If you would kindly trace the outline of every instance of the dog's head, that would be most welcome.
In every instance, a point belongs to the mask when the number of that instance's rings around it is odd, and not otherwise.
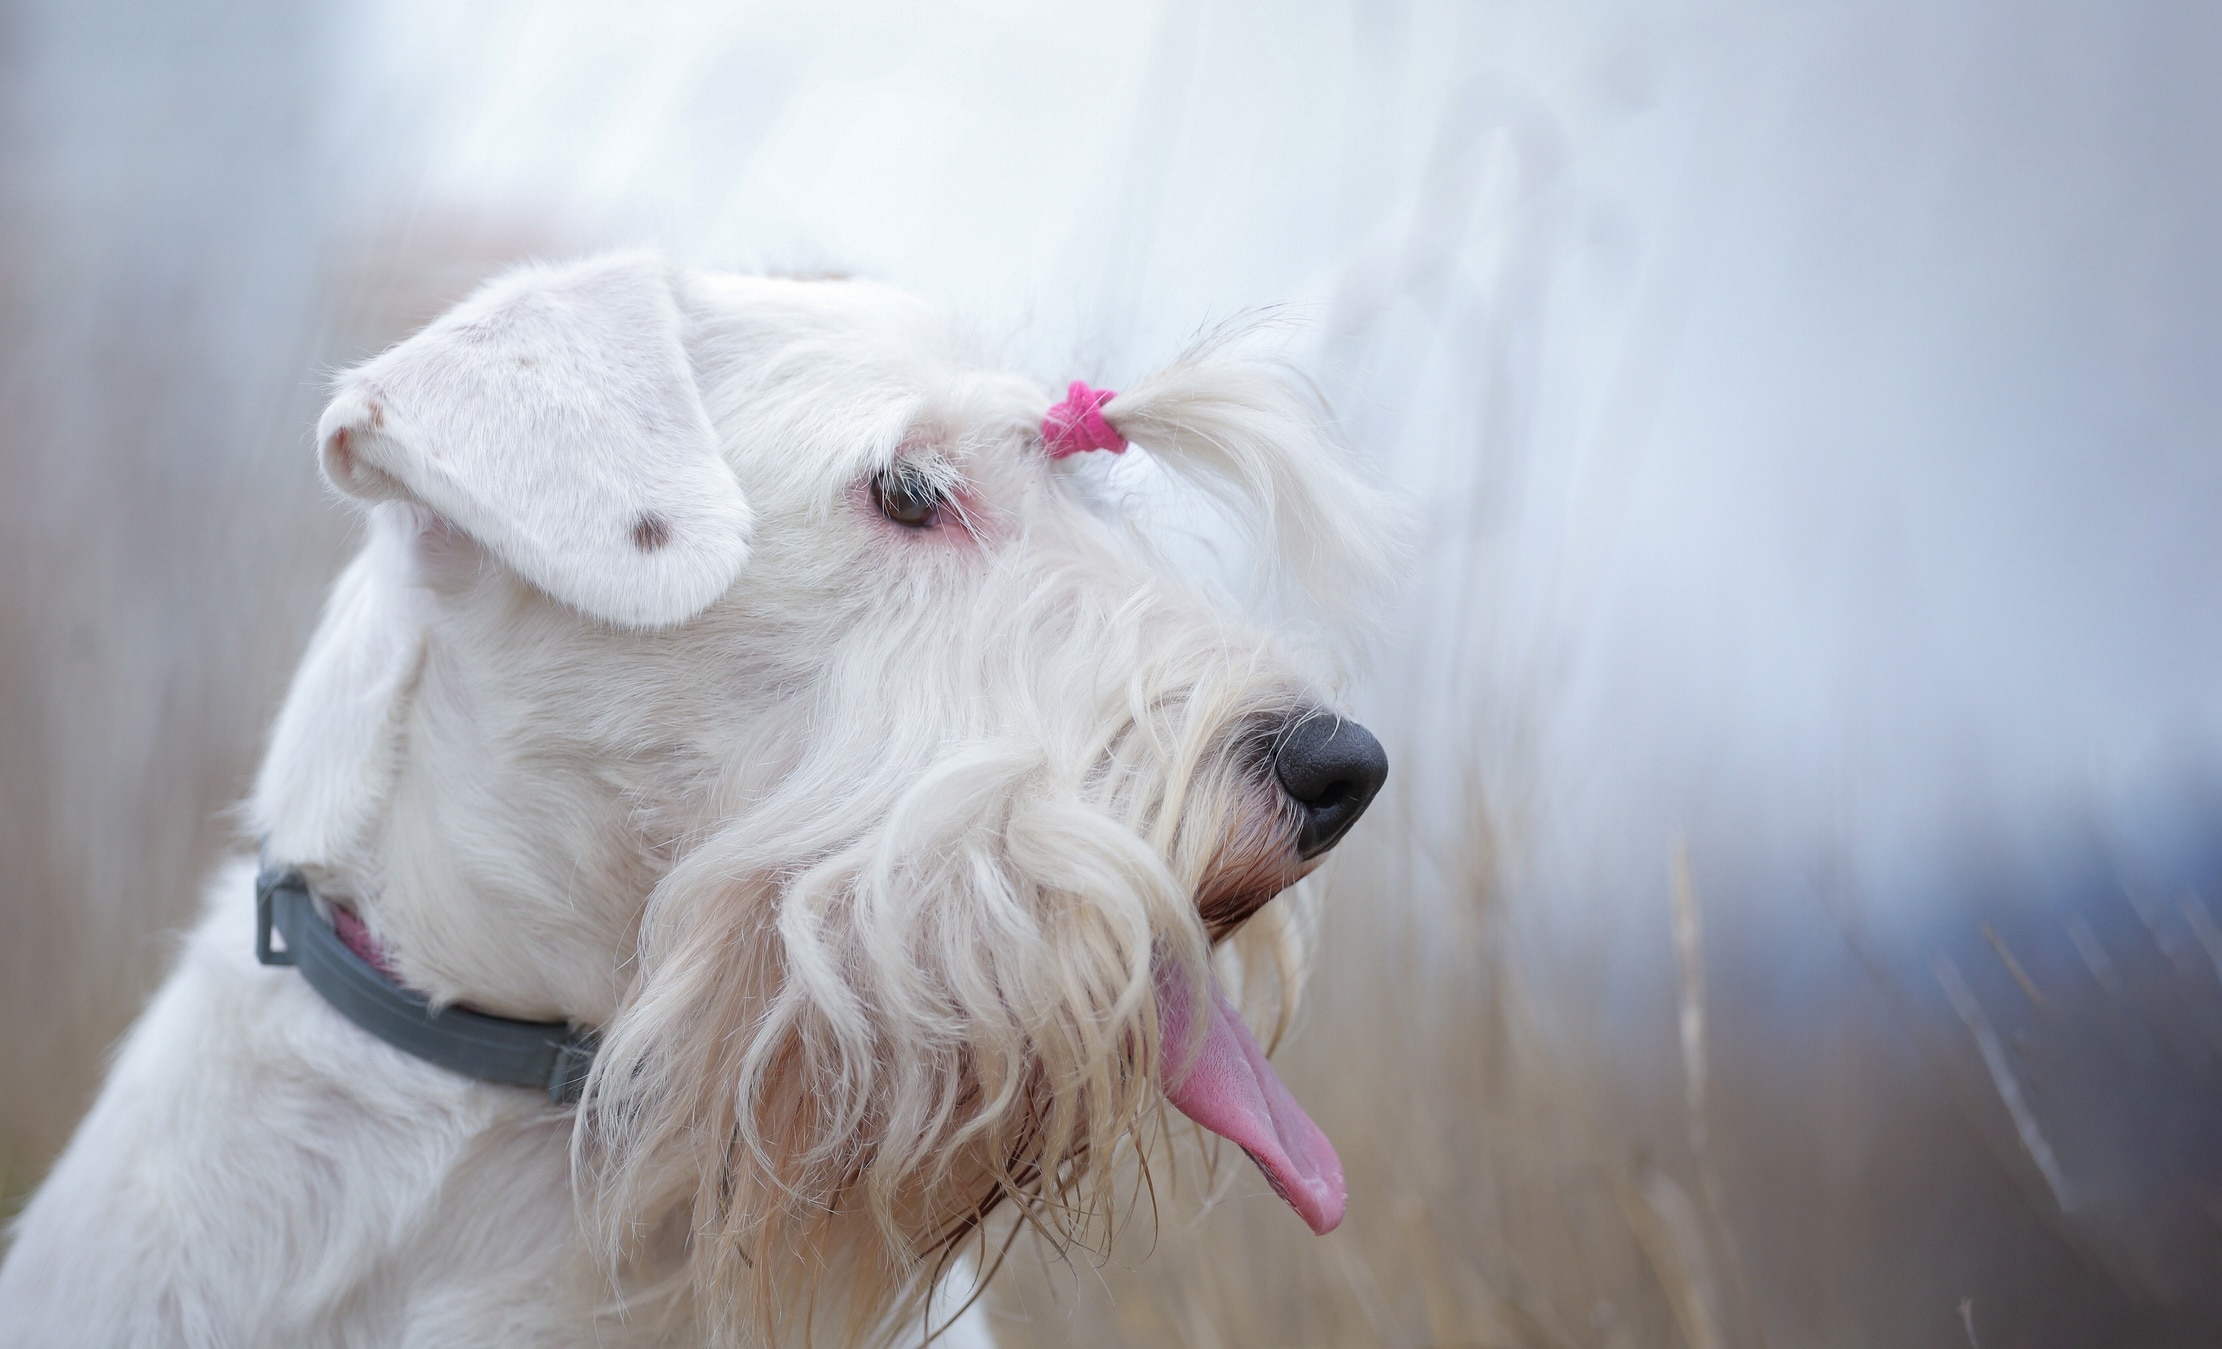
[[[1162,561],[1125,518],[1096,464],[1045,453],[1042,389],[969,360],[944,324],[913,301],[871,285],[686,274],[641,255],[513,273],[343,380],[317,431],[323,470],[339,491],[370,504],[370,544],[341,582],[282,716],[254,803],[270,852],[358,903],[407,983],[492,1011],[597,1024],[604,1038],[576,1134],[581,1176],[613,1261],[664,1266],[712,1314],[777,1324],[835,1284],[849,1331],[866,1334],[999,1201],[1068,1236],[1105,1212],[1114,1149],[1166,1100],[1246,1150],[1314,1229],[1340,1220],[1343,1180],[1332,1150],[1277,1080],[1210,971],[1213,947],[1290,950],[1267,902],[1298,881],[1362,811],[1386,771],[1377,743],[1329,709],[1319,675]],[[1273,366],[1206,348],[1108,403],[1106,418],[1164,464],[1257,525],[1268,554],[1318,596],[1379,578],[1389,558],[1380,499],[1327,445],[1312,407]],[[643,1230],[669,1238],[654,1258],[634,1248]]]

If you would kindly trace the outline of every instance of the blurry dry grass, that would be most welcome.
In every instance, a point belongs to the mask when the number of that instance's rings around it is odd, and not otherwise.
[[[1647,879],[1614,896],[1619,945],[1642,956],[1633,976],[1593,953],[1555,965],[1516,941],[1541,903],[1507,859],[1521,833],[1471,789],[1463,822],[1426,841],[1397,783],[1331,869],[1316,978],[1278,1062],[1345,1158],[1353,1200],[1342,1229],[1315,1239],[1238,1156],[1219,1158],[1222,1196],[1200,1212],[1196,1162],[1103,1260],[1054,1261],[1021,1244],[993,1293],[1008,1346],[1593,1346],[1597,1349],[1966,1344],[2082,1344],[2119,1327],[2119,1295],[2085,1270],[1968,1116],[1986,1104],[1927,1068],[1903,1021],[1823,927],[1800,918],[1803,959],[1837,951],[1789,996],[1753,984],[1776,961],[1748,894],[1738,909],[1705,891],[1707,853],[1661,847]],[[19,315],[0,388],[0,1025],[0,1205],[20,1203],[91,1097],[105,1052],[152,987],[209,862],[239,843],[226,812],[245,785],[276,700],[350,533],[316,488],[304,441],[319,398],[311,371],[356,358],[410,329],[534,238],[420,222],[408,237],[347,251],[315,274],[321,327],[270,332],[257,371],[212,371],[213,360],[110,315],[90,325],[101,378],[82,377],[83,347],[42,356],[51,319],[89,302],[0,271],[0,311]],[[224,392],[240,384],[277,391],[266,406]],[[148,426],[181,428],[150,448]]]
[[[1342,1229],[1315,1239],[1237,1155],[1218,1159],[1222,1196],[1199,1213],[1199,1165],[1103,1258],[1059,1262],[1019,1245],[992,1297],[1009,1346],[1593,1346],[1597,1349],[1966,1344],[2080,1344],[2122,1325],[2120,1293],[2093,1276],[1970,1118],[1986,1102],[1928,1067],[1903,1021],[1828,931],[1798,930],[1803,960],[1833,951],[1788,998],[1753,982],[1776,961],[1749,894],[1738,909],[1706,894],[1706,854],[1662,847],[1647,878],[1614,897],[1619,949],[1640,954],[1633,972],[1593,953],[1553,964],[1519,942],[1542,902],[1507,860],[1522,834],[1471,789],[1463,824],[1422,840],[1404,775],[1329,873],[1316,977],[1278,1063],[1344,1156],[1353,1200]],[[226,812],[244,788],[276,700],[350,532],[316,487],[304,441],[318,400],[313,370],[352,360],[409,330],[533,238],[422,223],[407,238],[358,249],[316,276],[322,327],[271,333],[260,378],[272,405],[225,401],[225,383],[157,327],[126,342],[99,330],[102,379],[87,381],[42,356],[21,322],[0,392],[0,946],[0,1206],[20,1203],[91,1097],[106,1050],[154,985],[207,866],[238,839]],[[86,303],[0,272],[0,309],[35,317]],[[147,426],[183,427],[150,451]]]

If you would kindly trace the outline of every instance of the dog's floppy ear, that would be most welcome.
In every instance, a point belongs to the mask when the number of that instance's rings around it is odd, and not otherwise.
[[[596,619],[630,626],[663,627],[693,618],[730,586],[747,559],[753,516],[729,465],[722,459],[689,363],[667,263],[650,254],[626,254],[558,268],[526,267],[492,282],[416,335],[345,376],[317,428],[322,471],[339,491],[361,499],[411,499],[439,513],[545,593]]]

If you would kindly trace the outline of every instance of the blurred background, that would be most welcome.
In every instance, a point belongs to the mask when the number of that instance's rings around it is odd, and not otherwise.
[[[1228,315],[1283,304],[1354,445],[1417,504],[1420,560],[1353,706],[1391,747],[1392,789],[1333,865],[1321,961],[1283,1068],[1349,1163],[1349,1222],[1314,1240],[1244,1167],[1208,1211],[1186,1196],[1105,1256],[1065,1266],[1020,1249],[992,1298],[1007,1345],[1963,1346],[2222,1343],[2222,240],[2222,12],[2190,0],[1822,0],[1796,5],[1519,0],[622,4],[357,0],[12,0],[0,15],[0,1192],[19,1205],[95,1090],[105,1052],[153,987],[212,861],[242,844],[232,808],[354,525],[315,481],[309,436],[328,374],[404,335],[508,261],[646,240],[697,266],[855,271],[917,290],[970,317],[1017,369],[1120,387]]]

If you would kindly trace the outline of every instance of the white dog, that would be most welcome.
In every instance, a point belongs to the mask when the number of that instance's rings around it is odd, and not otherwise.
[[[1295,882],[1365,807],[1386,769],[1373,738],[1323,710],[1324,678],[1157,561],[1078,450],[1137,442],[1260,525],[1267,552],[1321,600],[1377,580],[1390,562],[1381,501],[1327,445],[1313,410],[1269,365],[1208,347],[1118,398],[1076,386],[1065,401],[965,360],[946,327],[912,300],[870,285],[689,274],[635,254],[511,274],[342,381],[317,433],[328,481],[368,507],[368,545],[340,580],[283,709],[251,803],[266,869],[226,868],[175,971],[121,1048],[105,1091],[19,1224],[0,1282],[0,1344],[421,1345],[876,1342],[928,1334],[933,1285],[1001,1203],[1055,1240],[1089,1239],[1115,1199],[1114,1144],[1149,1132],[1162,1100],[1243,1147],[1315,1230],[1333,1227],[1345,1200],[1335,1154],[1277,1080],[1211,969],[1293,949],[1272,898]]]

